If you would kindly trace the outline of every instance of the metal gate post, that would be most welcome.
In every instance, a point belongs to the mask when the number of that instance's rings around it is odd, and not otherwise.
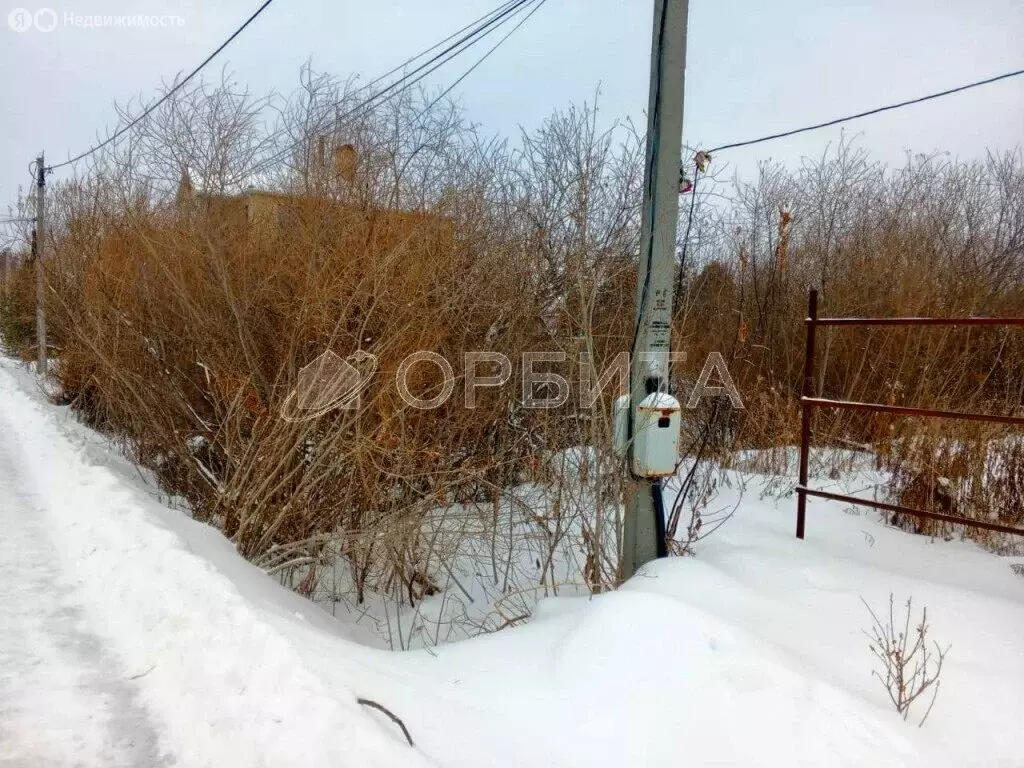
[[[804,374],[801,404],[801,441],[799,461],[799,477],[797,491],[798,496],[796,536],[800,539],[804,539],[807,495],[806,490],[809,473],[809,452],[812,428],[813,405],[807,400],[814,397],[815,341],[815,334],[818,316],[818,291],[812,288],[809,292],[808,305],[808,316],[806,320],[806,341]]]

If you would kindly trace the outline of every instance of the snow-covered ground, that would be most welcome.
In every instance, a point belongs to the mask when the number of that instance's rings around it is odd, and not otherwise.
[[[296,645],[266,615],[281,608],[279,586],[237,559],[230,547],[211,540],[212,531],[160,506],[131,482],[131,468],[108,452],[84,428],[66,421],[67,413],[46,408],[20,389],[6,360],[0,370],[0,450],[2,524],[0,612],[5,621],[0,646],[0,765],[7,766],[268,766],[411,766],[431,764],[357,702],[357,692],[337,678],[328,681],[306,665]]]
[[[430,650],[390,653],[362,626],[335,619],[238,557],[217,531],[157,502],[155,490],[101,438],[75,422],[66,409],[46,405],[28,375],[8,360],[0,366],[0,766],[444,766],[454,768],[485,766],[839,765],[1024,766],[1024,652],[1024,582],[1010,567],[1021,560],[996,557],[966,543],[931,541],[882,526],[872,512],[812,501],[805,542],[793,538],[794,501],[759,497],[764,481],[750,477],[736,517],[699,547],[696,557],[655,563],[619,591],[598,597],[543,599],[529,624]],[[873,661],[864,632],[871,624],[862,600],[882,611],[891,594],[927,607],[935,640],[951,645],[935,707],[922,729],[897,717],[872,672]],[[412,748],[389,718],[356,703],[357,696],[378,702],[402,718],[416,744]]]

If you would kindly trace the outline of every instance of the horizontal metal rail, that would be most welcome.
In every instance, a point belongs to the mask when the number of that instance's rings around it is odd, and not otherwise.
[[[835,400],[810,397],[801,397],[801,403],[808,406],[872,412],[956,420],[987,422],[1024,426],[1024,417],[992,415],[927,409],[905,406],[900,406]]]
[[[906,514],[935,520],[1005,533],[1024,536],[1024,530],[1010,526],[941,513],[922,510],[874,500],[817,490],[801,486],[796,486],[797,493],[835,501],[847,502],[883,510]]]

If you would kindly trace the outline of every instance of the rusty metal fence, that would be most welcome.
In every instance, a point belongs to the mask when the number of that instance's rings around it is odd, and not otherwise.
[[[862,318],[818,317],[818,291],[813,289],[809,292],[804,373],[801,402],[802,421],[797,496],[797,537],[803,540],[805,532],[807,496],[856,504],[899,513],[977,528],[1024,536],[1024,529],[942,513],[911,508],[875,500],[817,490],[808,487],[809,455],[813,424],[814,408],[826,408],[954,420],[979,421],[1024,426],[1024,417],[978,414],[819,398],[814,396],[815,350],[816,329],[820,326],[895,326],[902,327],[925,326],[1024,326],[1024,318],[996,318],[986,317],[952,318],[911,317],[895,318]]]

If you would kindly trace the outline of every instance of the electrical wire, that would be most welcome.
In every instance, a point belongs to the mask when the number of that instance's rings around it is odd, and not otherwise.
[[[404,69],[414,62],[435,50],[459,35],[473,27],[486,21],[491,17],[516,4],[520,0],[509,0],[481,17],[468,24],[432,46],[407,60],[363,86],[356,89],[353,93],[360,93]]]
[[[651,125],[652,145],[648,153],[645,173],[647,184],[646,194],[649,202],[649,213],[652,226],[656,220],[656,202],[654,190],[655,162],[658,152],[657,139],[659,134],[660,116],[662,68],[661,56],[657,56],[656,83],[653,118]],[[634,335],[630,351],[630,355],[635,355],[642,327],[642,321],[646,308],[653,262],[653,245],[654,239],[652,230],[647,246],[645,277],[641,292]],[[662,5],[662,13],[659,23],[658,51],[662,50],[666,27],[667,9]],[[628,433],[632,436],[632,424],[630,423]]]
[[[130,123],[100,144],[67,161],[48,167],[49,171],[70,165],[105,147],[133,128],[191,80],[236,38],[274,1],[266,0],[255,13],[251,16],[220,46],[184,79]],[[506,2],[445,38],[429,48],[422,51],[386,73],[356,90],[355,94],[364,91],[445,44],[458,35],[521,1],[522,0],[508,0]]]
[[[1015,77],[1024,75],[1024,68],[934,93],[820,123],[762,137],[719,146],[707,151],[712,155],[719,152],[737,148],[756,145],[770,141],[841,124],[877,114],[932,100]],[[693,223],[697,181],[700,174],[699,168],[694,178],[691,203],[686,226],[686,233],[683,239],[681,264],[680,269],[684,268],[690,233]],[[682,280],[681,271],[674,301],[678,300],[679,286]]]
[[[663,490],[663,480],[659,478],[651,483],[651,490],[655,519],[656,543],[656,557],[660,559],[668,558],[668,552],[666,534],[666,519]]]
[[[495,52],[498,48],[533,16],[547,0],[537,0],[536,4],[524,18],[509,32],[462,75],[456,80],[425,108],[421,113],[422,114],[427,112],[442,100]]]
[[[676,311],[681,294],[690,237],[694,220],[697,197],[698,184],[702,173],[698,165],[694,171],[694,176],[690,193],[691,197],[684,236],[682,242],[676,286],[673,296],[672,316],[675,317]]]
[[[723,151],[762,143],[844,123],[854,120],[928,101],[1011,78],[1024,75],[1024,68],[927,95],[816,124],[754,139],[726,144],[707,151],[711,154]]]
[[[419,58],[460,34],[471,28],[476,28],[417,68],[356,105],[349,111],[335,118],[336,123],[347,120],[398,88],[394,95],[399,95],[439,69],[505,24],[507,20],[529,2],[535,0],[513,0],[502,5],[438,44],[411,59],[410,62]],[[300,138],[260,165],[253,173],[258,174],[286,157],[302,144],[305,138]],[[364,90],[388,77],[383,75],[355,92]]]
[[[475,28],[426,62],[394,82],[345,114],[341,119],[346,118],[386,95],[399,86],[403,86],[400,92],[404,91],[459,55],[499,28],[524,7],[536,0],[513,0],[504,4],[490,14],[484,17],[485,21],[470,26]],[[384,76],[374,81],[379,82]],[[451,35],[446,41],[455,36]]]
[[[335,117],[335,122],[345,121],[391,93],[393,97],[399,95],[463,53],[505,24],[523,8],[536,0],[514,0],[503,4],[479,21],[466,27],[461,31],[476,27],[426,62],[369,97],[346,112]],[[257,175],[281,160],[305,142],[305,136],[273,155],[253,170],[252,174]],[[443,42],[426,51],[436,50]],[[450,40],[460,33],[455,33],[445,40]],[[381,81],[386,76],[380,76],[374,83]],[[419,58],[426,54],[420,54],[409,61]],[[371,83],[358,90],[365,90]]]
[[[274,0],[264,0],[261,6],[231,35],[182,80],[177,83],[160,98],[127,125],[116,131],[104,141],[97,145],[64,162],[51,166],[47,170],[52,171],[72,164],[96,152],[112,143],[132,129],[189,82],[226,48],[250,25],[271,5]]]

